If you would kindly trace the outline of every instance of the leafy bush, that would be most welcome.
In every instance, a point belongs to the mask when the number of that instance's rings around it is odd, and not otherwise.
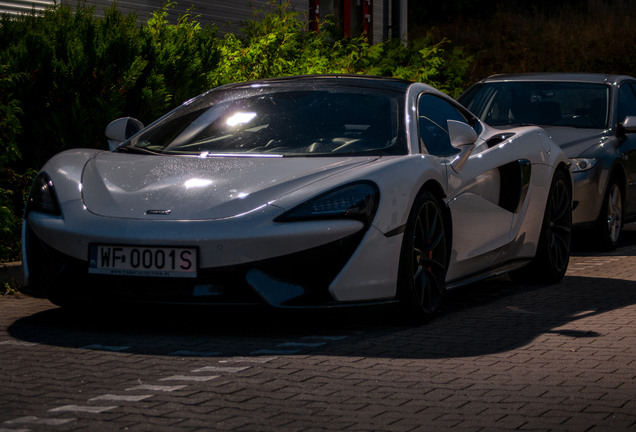
[[[15,261],[20,259],[21,253],[21,229],[22,221],[21,217],[31,185],[38,172],[29,168],[25,174],[17,174],[10,168],[4,167],[0,173],[0,262]]]
[[[10,295],[17,294],[17,289],[11,286],[11,284],[7,282],[4,283],[4,284],[0,286],[0,296],[5,295]]]
[[[14,237],[16,229],[19,226],[20,220],[16,215],[12,203],[12,191],[0,188],[0,261],[4,261],[16,255],[14,248],[16,244]]]
[[[142,27],[138,27],[136,14],[124,15],[116,4],[106,8],[104,18],[94,17],[94,7],[87,7],[80,2],[75,10],[64,4],[53,7],[38,16],[35,12],[13,19],[4,14],[0,21],[0,64],[6,64],[9,73],[24,73],[27,78],[26,83],[14,92],[25,114],[21,120],[23,132],[17,142],[24,161],[13,165],[22,171],[28,167],[39,167],[53,155],[67,148],[86,147],[107,149],[104,131],[107,124],[115,118],[130,115],[146,122],[152,121],[167,110],[207,89],[205,72],[214,68],[216,63],[215,30],[210,27],[202,28],[186,15],[175,25],[167,24],[167,4],[155,13]]]
[[[219,44],[221,54],[218,69],[209,74],[210,88],[227,83],[278,76],[328,73],[337,74],[364,74],[386,76],[428,83],[452,95],[459,95],[467,83],[465,78],[472,58],[459,48],[446,53],[442,47],[449,42],[443,38],[436,42],[432,33],[414,41],[406,48],[399,39],[370,46],[365,34],[357,38],[334,40],[329,32],[321,30],[328,24],[320,23],[318,33],[310,31],[302,14],[288,11],[288,4],[279,5],[272,2],[271,9],[260,19],[263,11],[255,11],[253,18],[244,22],[242,28],[242,35],[227,34]]]
[[[202,27],[199,23],[193,20],[191,14],[182,15],[174,26],[168,22],[168,9],[175,4],[168,2],[153,14],[141,28],[141,38],[143,42],[143,57],[148,63],[138,80],[138,84],[128,99],[126,112],[147,124],[187,100],[209,89],[207,75],[210,70],[216,69],[219,58],[216,35],[216,28],[209,26]]]
[[[8,67],[5,65],[0,65],[0,166],[5,166],[9,163],[22,159],[16,141],[16,137],[22,132],[22,128],[18,118],[22,113],[19,101],[13,97],[12,91],[16,88],[20,79],[26,75],[22,73],[6,74]]]
[[[7,66],[1,64],[0,69],[0,169],[4,170],[0,174],[0,261],[7,261],[19,256],[21,219],[17,216],[22,208],[16,205],[15,192],[8,188],[9,184],[4,179],[4,172],[9,169],[5,167],[10,163],[18,161],[21,157],[17,144],[16,139],[22,131],[18,116],[22,114],[19,101],[13,97],[12,91],[14,91],[24,74],[17,73],[7,74]]]

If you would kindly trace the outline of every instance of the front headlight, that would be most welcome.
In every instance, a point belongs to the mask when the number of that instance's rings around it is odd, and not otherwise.
[[[572,173],[581,172],[589,170],[595,166],[597,162],[596,159],[590,158],[569,158],[570,164],[570,169]]]
[[[54,215],[61,215],[60,209],[53,184],[49,176],[45,172],[41,172],[36,178],[31,188],[25,211],[25,217],[31,211],[36,211]]]
[[[278,222],[284,222],[317,219],[334,219],[351,218],[361,220],[368,227],[371,223],[376,212],[379,200],[379,191],[376,184],[369,182],[356,182],[332,190],[309,200],[294,208],[275,219]]]

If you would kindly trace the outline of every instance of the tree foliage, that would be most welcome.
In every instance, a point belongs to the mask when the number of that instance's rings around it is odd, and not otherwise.
[[[466,85],[465,77],[472,58],[459,48],[446,52],[443,47],[449,42],[443,38],[436,42],[430,33],[406,46],[399,40],[391,40],[371,46],[365,34],[356,38],[334,39],[331,33],[323,30],[329,23],[320,23],[318,32],[309,31],[304,15],[288,11],[288,4],[279,5],[273,2],[268,12],[263,15],[261,11],[255,11],[253,17],[243,23],[241,35],[229,34],[219,42],[221,54],[218,68],[209,74],[211,87],[233,82],[278,76],[313,74],[363,74],[393,77],[428,83],[452,95],[459,95]]]

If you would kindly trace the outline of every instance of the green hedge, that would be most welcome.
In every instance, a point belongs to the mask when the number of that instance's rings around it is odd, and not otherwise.
[[[54,6],[42,13],[34,12],[15,18],[3,14],[0,24],[0,262],[19,259],[21,214],[29,186],[40,167],[53,155],[66,149],[80,147],[108,149],[104,129],[110,121],[123,116],[135,117],[147,124],[174,107],[204,91],[226,83],[276,76],[321,73],[346,73],[391,76],[429,83],[456,97],[466,85],[466,76],[471,59],[461,50],[443,51],[446,41],[443,37],[436,41],[429,34],[406,47],[399,41],[370,46],[365,37],[335,40],[327,31],[310,32],[304,16],[289,11],[289,5],[271,2],[265,11],[255,10],[253,18],[243,22],[240,35],[228,34],[219,39],[215,27],[200,25],[191,14],[182,15],[176,24],[168,23],[168,11],[174,4],[168,3],[151,15],[147,21],[138,26],[136,14],[124,15],[116,3],[104,10],[104,18],[95,17],[95,9],[80,3],[76,9],[63,5]]]

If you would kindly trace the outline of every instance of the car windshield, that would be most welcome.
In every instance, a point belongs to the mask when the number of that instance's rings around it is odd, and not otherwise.
[[[469,92],[460,98],[460,102],[483,121],[492,126],[531,124],[545,126],[560,126],[582,128],[606,128],[608,121],[609,86],[602,84],[567,82],[552,82],[539,81],[535,82],[492,82],[476,86]]]
[[[402,93],[359,87],[351,87],[252,85],[238,88],[212,91],[182,106],[147,128],[124,145],[121,151],[144,150],[160,154],[208,157],[233,155],[247,157],[378,155],[408,154],[402,123],[403,97]]]

